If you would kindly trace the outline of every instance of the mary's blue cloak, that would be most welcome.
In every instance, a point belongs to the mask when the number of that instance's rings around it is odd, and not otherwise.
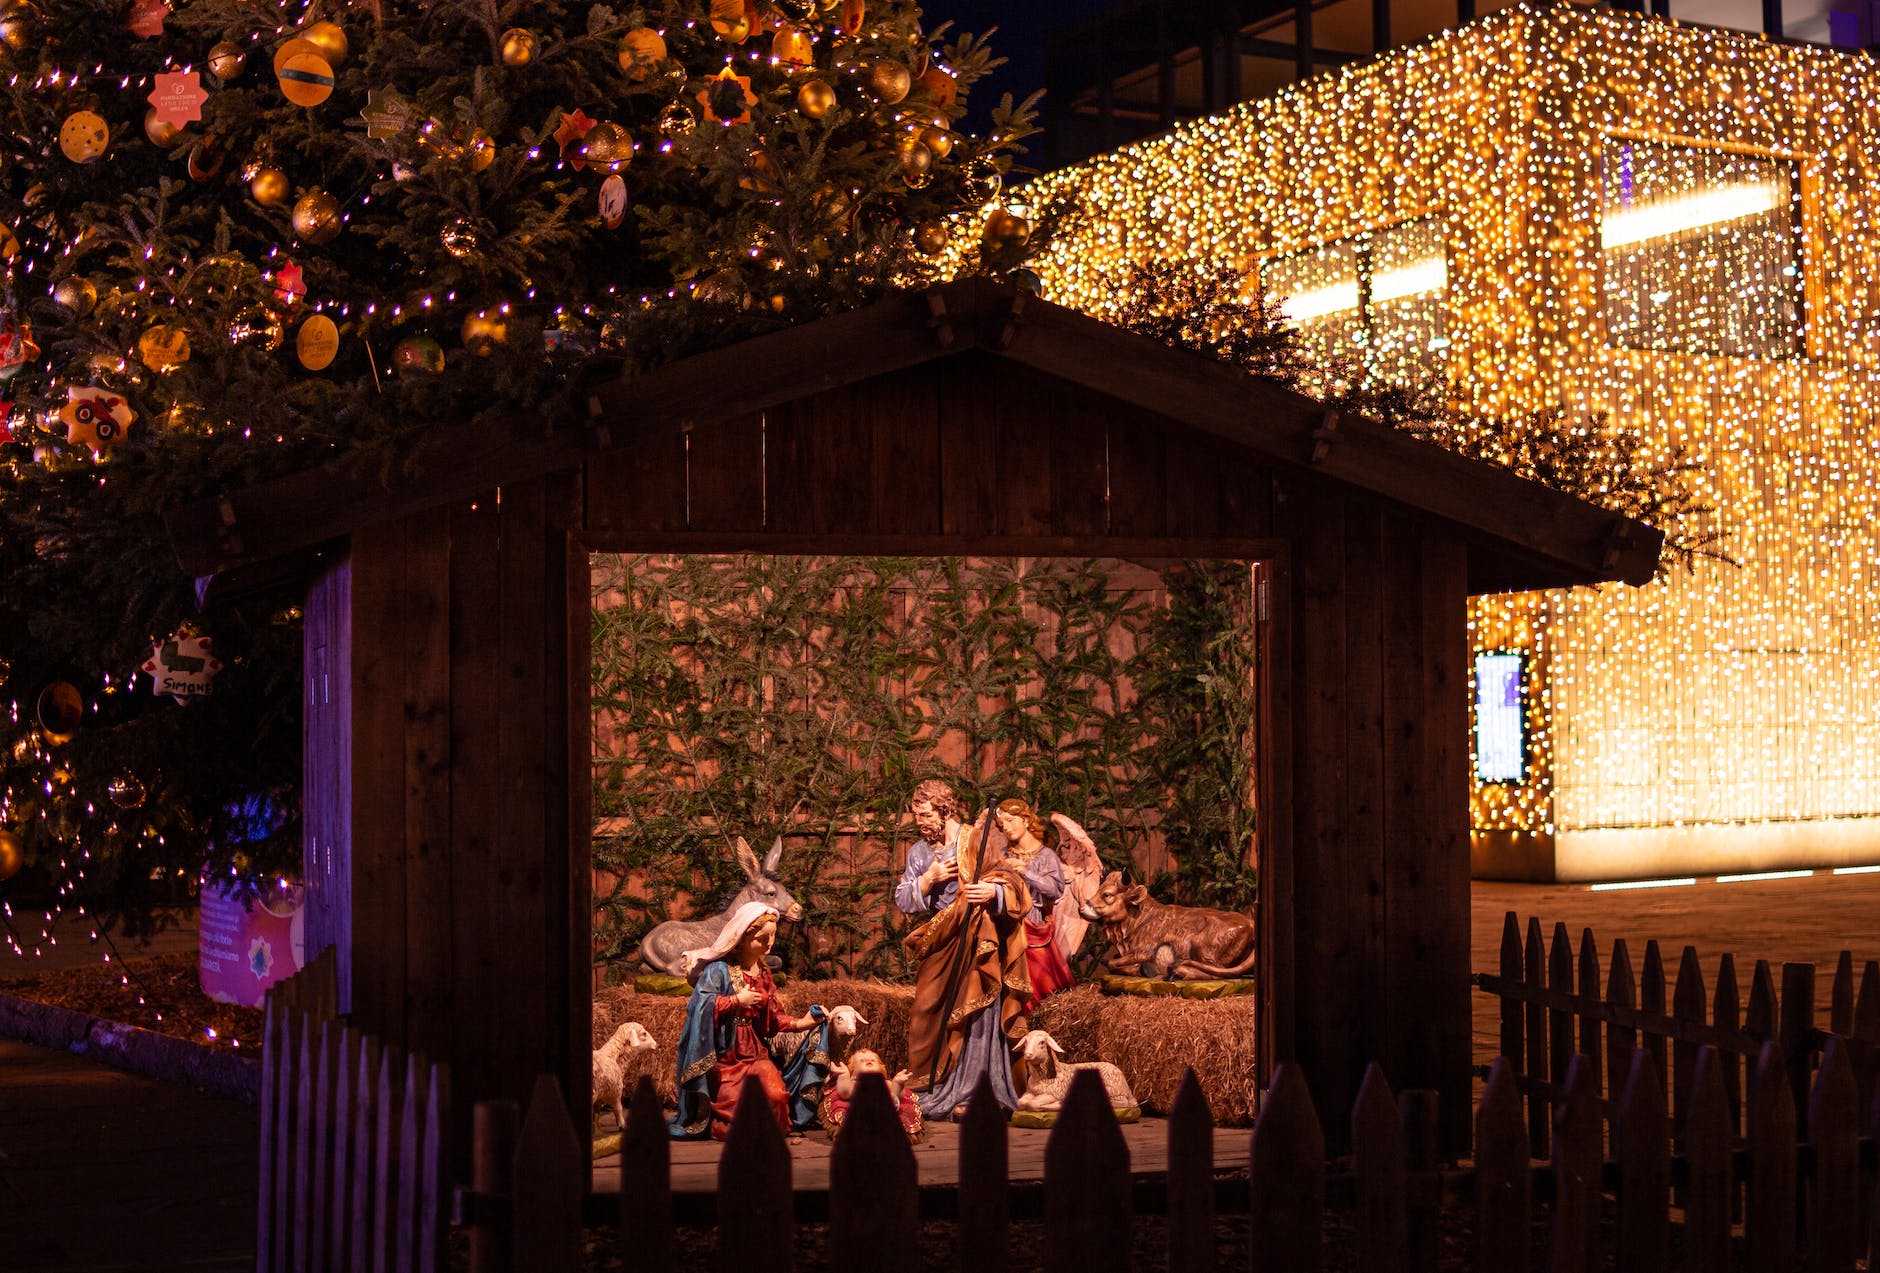
[[[722,1054],[731,1051],[738,1019],[732,1015],[721,1021],[716,1018],[716,998],[734,993],[728,965],[720,959],[706,965],[699,976],[687,1005],[685,1021],[679,1040],[677,1065],[678,1107],[668,1124],[673,1138],[689,1139],[708,1136],[712,1110],[708,1076]],[[823,1005],[813,1005],[809,1012],[819,1025],[807,1033],[780,1070],[788,1095],[792,1128],[802,1130],[817,1125],[816,1107],[829,1064],[829,1025]]]

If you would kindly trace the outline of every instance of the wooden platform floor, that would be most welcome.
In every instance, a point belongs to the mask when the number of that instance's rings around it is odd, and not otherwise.
[[[919,1185],[958,1184],[958,1125],[944,1122],[927,1126],[923,1142],[914,1146]],[[715,1193],[720,1144],[708,1141],[685,1141],[672,1145],[672,1189],[676,1192]],[[1134,1174],[1158,1174],[1167,1170],[1166,1120],[1145,1117],[1137,1123],[1121,1125]],[[794,1187],[800,1190],[827,1189],[832,1143],[816,1132],[791,1145]],[[1013,1181],[1042,1181],[1047,1130],[1014,1128],[1008,1130],[1008,1164]],[[1216,1170],[1236,1170],[1247,1166],[1250,1150],[1250,1131],[1230,1128],[1216,1130],[1214,1152]],[[601,1193],[619,1190],[619,1156],[615,1155],[595,1161],[593,1188]]]
[[[117,1071],[77,1056],[0,1038],[0,1267],[11,1273],[102,1273],[108,1271],[232,1270],[253,1268],[257,1119],[252,1106]]]

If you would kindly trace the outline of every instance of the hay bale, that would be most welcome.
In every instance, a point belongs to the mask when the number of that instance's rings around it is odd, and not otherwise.
[[[1258,1095],[1253,998],[1240,996],[1200,1001],[1176,996],[1104,996],[1095,985],[1083,985],[1047,998],[1033,1015],[1032,1025],[1050,1032],[1072,1061],[1106,1060],[1118,1066],[1145,1110],[1165,1115],[1176,1095],[1185,1068],[1193,1066],[1217,1124],[1244,1126],[1253,1122]]]

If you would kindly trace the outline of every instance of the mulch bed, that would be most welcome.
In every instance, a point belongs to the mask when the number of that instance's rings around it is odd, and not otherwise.
[[[61,971],[12,976],[0,983],[0,992],[153,1031],[205,1047],[260,1055],[264,1018],[261,1010],[220,1003],[208,998],[200,989],[197,958],[185,953],[133,957],[122,967],[114,960]]]

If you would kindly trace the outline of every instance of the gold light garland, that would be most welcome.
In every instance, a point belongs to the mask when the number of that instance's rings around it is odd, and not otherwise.
[[[1050,297],[1101,315],[1114,307],[1112,283],[1133,262],[1167,257],[1246,269],[1433,216],[1445,227],[1440,364],[1457,408],[1489,417],[1562,410],[1568,420],[1602,414],[1641,433],[1660,459],[1682,445],[1739,569],[1712,561],[1654,584],[1480,598],[1471,606],[1474,647],[1528,649],[1529,780],[1520,786],[1477,785],[1472,806],[1476,830],[1550,841],[1560,876],[1638,874],[1740,862],[1880,860],[1880,443],[1880,240],[1874,142],[1880,138],[1880,77],[1869,57],[1607,10],[1521,4],[1420,44],[1328,74],[1039,181],[1042,191],[1076,188],[1086,214],[1036,266]],[[1772,158],[1798,178],[1768,213],[1707,228],[1725,249],[1752,232],[1766,245],[1786,200],[1800,225],[1801,297],[1788,297],[1767,278],[1767,252],[1721,250],[1705,269],[1737,281],[1735,298],[1768,330],[1773,306],[1806,303],[1797,357],[1752,357],[1610,346],[1606,269],[1641,268],[1638,244],[1602,245],[1602,171],[1615,140]],[[1799,822],[1834,828],[1835,839],[1777,847],[1729,832]]]

